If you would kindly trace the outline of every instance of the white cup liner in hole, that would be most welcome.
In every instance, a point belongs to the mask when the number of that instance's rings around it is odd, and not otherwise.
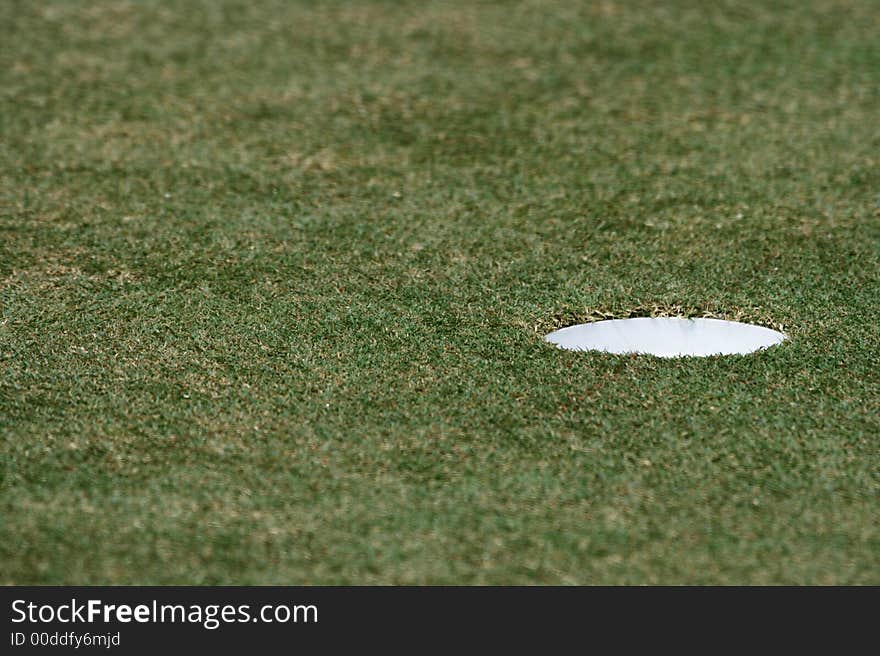
[[[747,354],[778,344],[787,339],[783,333],[761,326],[725,320],[699,318],[695,319],[662,317],[607,320],[571,326],[553,332],[544,337],[547,341],[567,350],[586,351],[592,350],[618,354],[649,354],[661,357],[701,356]]]

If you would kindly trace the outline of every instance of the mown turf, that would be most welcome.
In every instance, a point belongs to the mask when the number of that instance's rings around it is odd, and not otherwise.
[[[444,2],[7,2],[0,14],[0,583],[492,583],[880,583],[880,4],[872,1]],[[590,318],[650,314],[719,315],[783,327],[792,340],[757,356],[674,360],[560,352],[541,341],[545,331]]]

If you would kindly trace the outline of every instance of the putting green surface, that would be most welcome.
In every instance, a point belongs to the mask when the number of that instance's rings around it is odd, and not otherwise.
[[[210,2],[2,2],[0,13],[0,583],[79,584],[880,583],[880,3],[841,0],[773,2]],[[782,328],[792,339],[759,355],[674,360],[560,351],[542,340],[553,329],[599,317],[712,316]]]

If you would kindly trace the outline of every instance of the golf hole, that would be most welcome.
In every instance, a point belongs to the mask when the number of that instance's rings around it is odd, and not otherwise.
[[[784,334],[765,327],[732,321],[700,318],[695,319],[662,317],[658,318],[636,318],[600,321],[567,327],[548,334],[545,339],[563,349],[581,351],[599,351],[617,354],[648,354],[660,357],[702,356],[748,354],[780,343],[787,338]]]

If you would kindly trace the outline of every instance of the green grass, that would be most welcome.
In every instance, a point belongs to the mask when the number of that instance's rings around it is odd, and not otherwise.
[[[871,0],[512,2],[6,2],[0,11],[0,583],[75,584],[880,583],[880,3]],[[541,340],[548,330],[591,318],[653,314],[716,315],[783,327],[791,341],[755,356],[673,360],[558,351]]]

